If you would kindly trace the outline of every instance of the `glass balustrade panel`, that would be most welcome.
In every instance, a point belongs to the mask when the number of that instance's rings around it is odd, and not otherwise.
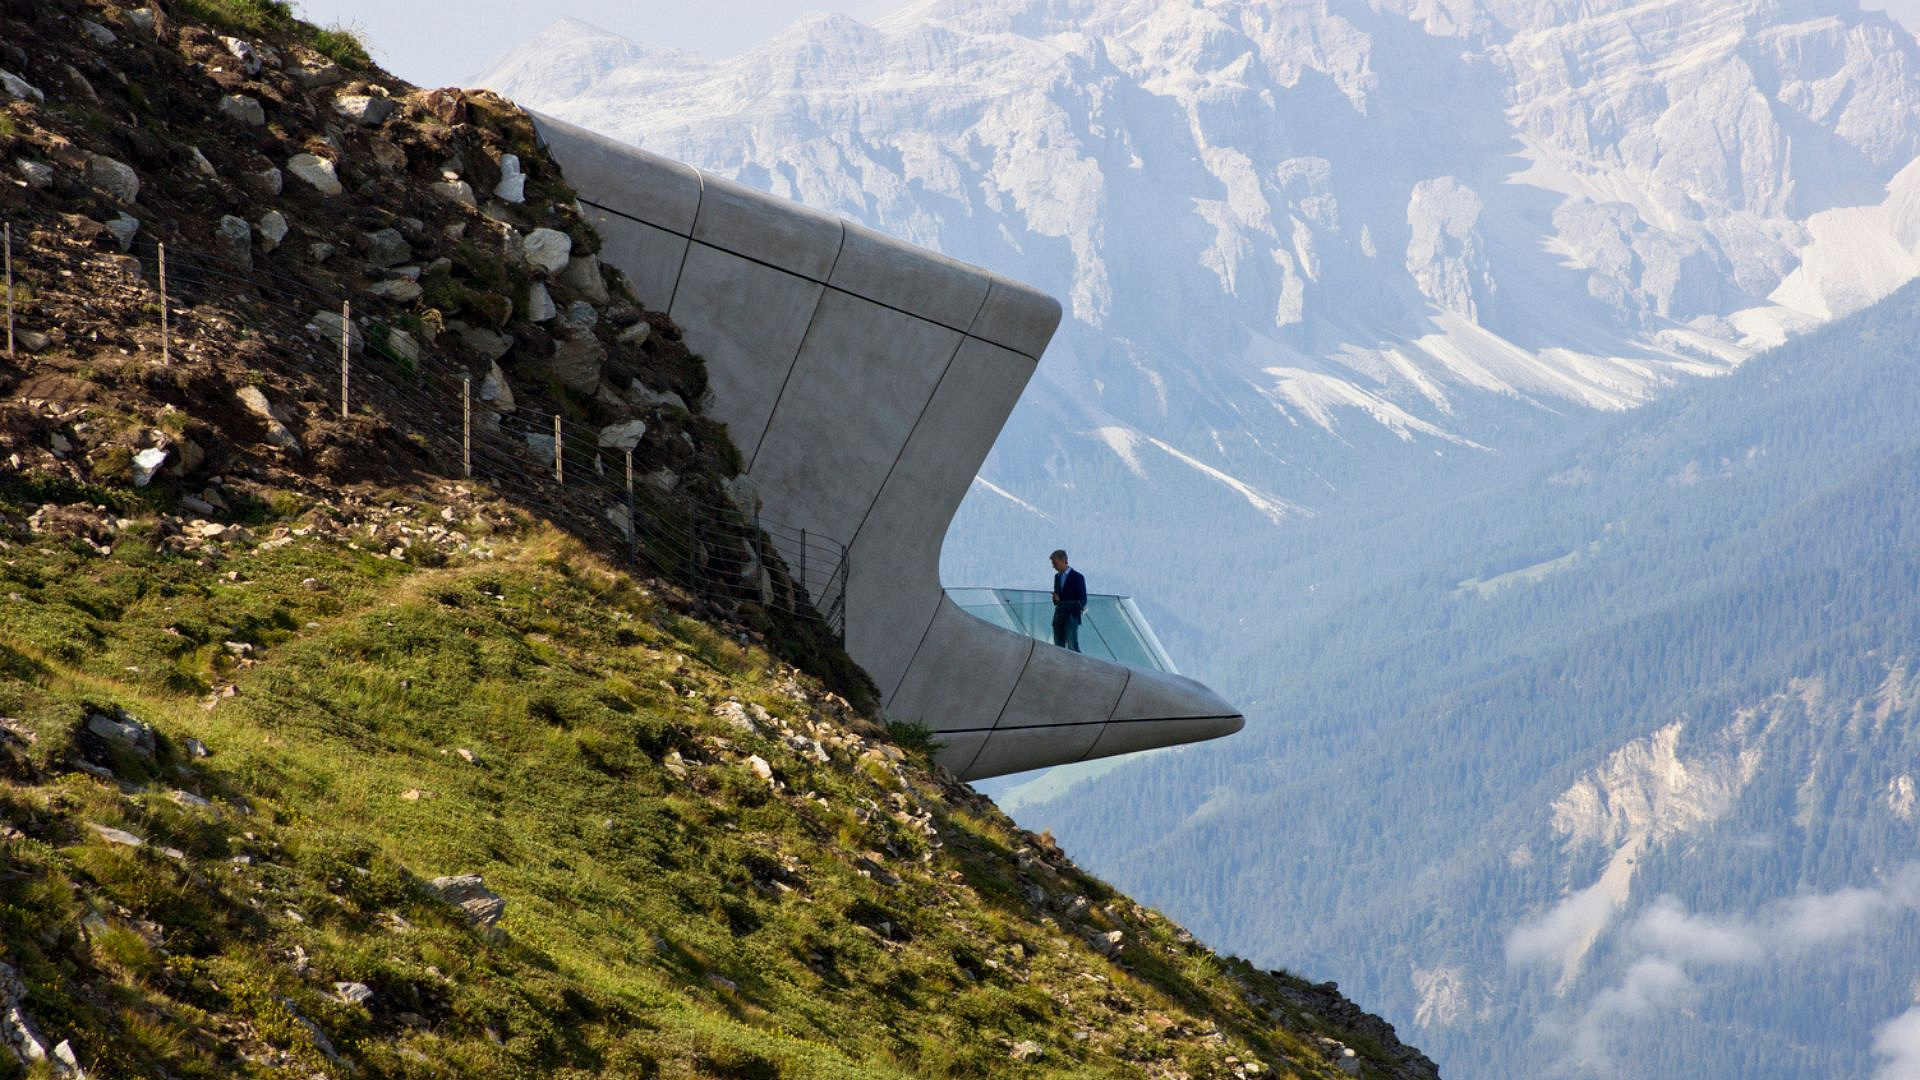
[[[1139,669],[1176,672],[1174,665],[1130,597],[1091,593],[1078,633],[1081,652]],[[948,589],[948,596],[963,610],[994,625],[1049,643],[1053,641],[1052,622],[1054,606],[1049,593],[1036,590],[976,588]]]

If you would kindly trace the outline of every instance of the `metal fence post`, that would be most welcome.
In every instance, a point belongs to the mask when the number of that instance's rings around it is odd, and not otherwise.
[[[562,438],[562,419],[560,414],[555,413],[553,419],[554,435],[554,470],[556,483],[564,485],[564,456]]]
[[[163,365],[170,364],[170,321],[166,246],[163,242],[158,247],[158,271],[160,302],[160,323],[162,342],[162,355]]]
[[[805,594],[807,599],[811,602],[811,593],[807,578],[808,552],[808,538],[807,529],[801,528],[800,536],[799,578],[802,590]]]
[[[10,360],[15,357],[15,307],[11,251],[11,226],[9,222],[4,225],[5,266],[4,270],[6,294],[7,346],[7,354]]]
[[[463,407],[463,477],[468,480],[472,479],[471,446],[472,440],[471,375],[466,373],[463,377],[462,403]]]
[[[625,502],[627,517],[627,525],[626,534],[629,563],[637,562],[636,540],[637,522],[634,509],[633,464],[633,447],[627,447],[625,451]]]
[[[342,322],[340,363],[341,415],[343,419],[350,415],[349,398],[350,362],[349,358],[352,329],[350,301],[343,301],[341,318]]]

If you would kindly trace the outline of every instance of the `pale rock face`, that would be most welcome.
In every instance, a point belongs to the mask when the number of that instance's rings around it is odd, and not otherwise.
[[[477,80],[527,105],[1036,285],[1063,300],[1069,315],[1023,407],[1102,452],[1139,454],[1129,472],[1214,470],[1203,483],[1312,487],[1272,464],[1270,448],[1317,429],[1382,424],[1406,440],[1485,442],[1456,405],[1473,394],[1611,410],[1638,405],[1680,379],[1728,371],[1757,349],[1874,300],[1920,274],[1920,168],[1901,173],[1920,153],[1920,42],[1884,15],[1845,1],[1534,4],[1492,0],[1291,3],[1280,0],[929,0],[867,27],[842,16],[809,17],[754,52],[724,61],[654,50],[574,22],[554,23]],[[1055,451],[1030,445],[1003,458],[1041,461]],[[1216,439],[1220,414],[1231,411],[1233,439]]]
[[[1916,816],[1916,786],[1913,776],[1904,774],[1889,781],[1886,799],[1889,810],[1897,817],[1904,821],[1913,821]]]
[[[524,189],[526,178],[518,155],[507,154],[502,156],[500,163],[501,178],[494,188],[494,196],[510,204],[519,204],[524,202]]]
[[[269,253],[278,248],[291,230],[284,215],[279,210],[271,210],[264,213],[257,223],[257,230],[263,251]]]
[[[287,163],[286,170],[324,195],[340,195],[344,189],[338,179],[334,162],[309,153],[300,153],[292,156]]]
[[[550,228],[537,228],[524,238],[523,257],[528,265],[551,274],[558,273],[566,267],[571,257],[572,240],[567,234]]]
[[[137,201],[141,185],[138,175],[132,167],[121,161],[99,154],[88,154],[88,178],[112,198],[123,204],[131,204]]]
[[[242,125],[255,127],[264,126],[266,119],[264,109],[257,99],[245,95],[229,94],[222,97],[218,104],[218,111],[221,115]]]

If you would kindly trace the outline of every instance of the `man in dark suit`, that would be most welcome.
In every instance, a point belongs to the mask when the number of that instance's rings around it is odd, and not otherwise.
[[[1052,626],[1055,645],[1079,652],[1078,631],[1087,601],[1086,584],[1083,575],[1070,567],[1065,550],[1056,550],[1049,557],[1055,573],[1052,597],[1054,608]]]

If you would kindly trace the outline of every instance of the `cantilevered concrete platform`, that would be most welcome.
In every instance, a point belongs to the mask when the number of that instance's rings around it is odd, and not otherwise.
[[[939,760],[966,780],[1224,736],[1244,725],[1238,710],[1192,678],[1068,652],[969,615],[942,591],[938,557],[950,521],[1061,319],[1059,303],[1030,287],[550,118],[535,116],[540,133],[603,239],[601,258],[625,273],[642,303],[671,315],[707,363],[714,416],[728,425],[769,517],[848,544],[846,647],[879,686],[889,716],[929,725],[945,745]]]

